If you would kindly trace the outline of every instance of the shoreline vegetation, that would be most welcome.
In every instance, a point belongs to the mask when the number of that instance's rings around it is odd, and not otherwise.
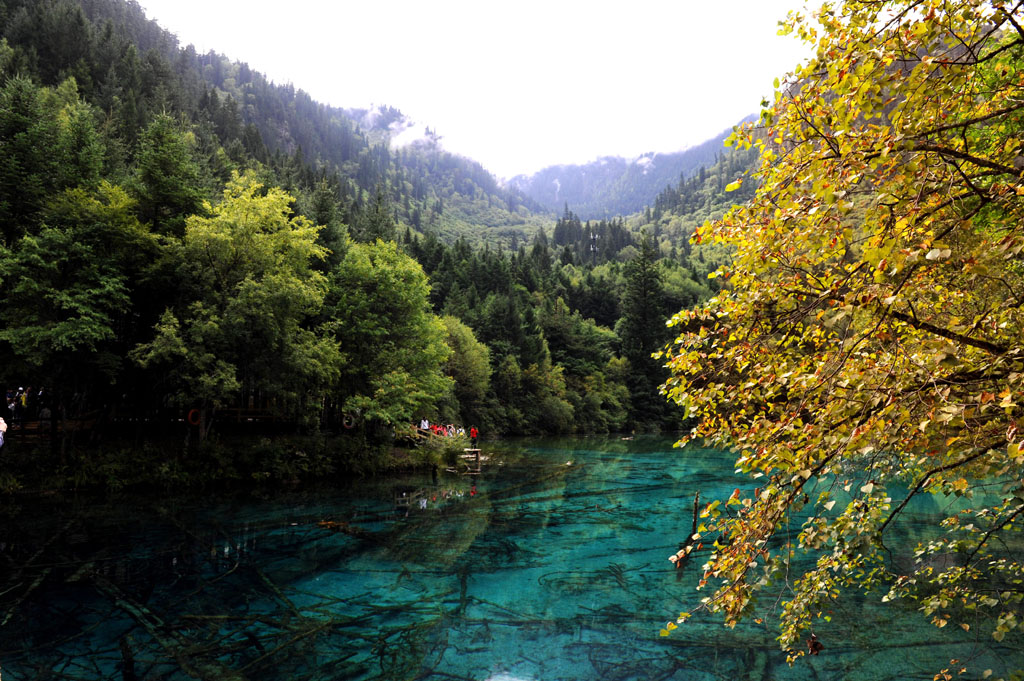
[[[174,493],[210,489],[242,489],[267,485],[292,485],[327,480],[340,482],[404,472],[444,469],[469,443],[469,438],[460,436],[419,443],[406,440],[374,441],[361,433],[228,433],[183,447],[183,437],[165,433],[139,441],[126,436],[105,438],[102,442],[69,445],[67,440],[55,446],[50,441],[18,442],[15,435],[0,451],[0,497],[26,494],[37,495],[84,491],[88,492],[151,491]]]

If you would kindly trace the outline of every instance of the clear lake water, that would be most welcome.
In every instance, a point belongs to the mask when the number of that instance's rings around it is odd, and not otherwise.
[[[1007,637],[1002,644],[951,626],[939,630],[910,605],[880,603],[881,593],[843,597],[815,631],[825,649],[790,666],[776,643],[770,603],[762,599],[762,617],[728,630],[717,617],[700,613],[664,638],[658,631],[682,611],[693,611],[706,592],[696,591],[702,552],[678,574],[669,559],[690,531],[694,493],[706,501],[755,486],[733,474],[733,456],[713,450],[676,450],[668,437],[638,436],[484,442],[480,474],[467,474],[474,462],[461,462],[455,471],[379,478],[351,485],[239,495],[157,499],[8,502],[0,534],[0,672],[1,680],[362,680],[367,679],[508,681],[817,680],[875,681],[929,679],[956,659],[978,679],[982,670],[1024,667],[1024,653]],[[886,542],[906,555],[953,500],[924,496],[914,501]]]

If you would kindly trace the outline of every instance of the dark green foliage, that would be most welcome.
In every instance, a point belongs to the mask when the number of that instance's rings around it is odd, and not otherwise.
[[[160,115],[155,118],[145,131],[140,139],[133,185],[138,204],[140,218],[151,225],[157,233],[182,236],[186,217],[201,212],[203,194],[200,188],[199,168],[194,160],[189,145],[168,115]]]
[[[316,185],[311,193],[305,195],[299,210],[316,225],[323,227],[318,236],[318,244],[327,249],[327,254],[324,265],[325,270],[334,269],[344,256],[348,231],[341,219],[342,203],[338,187],[325,179],[321,179]]]
[[[633,400],[634,422],[657,424],[664,420],[668,405],[658,394],[658,388],[668,377],[667,372],[652,355],[666,343],[671,335],[665,323],[670,314],[664,294],[663,275],[656,261],[657,255],[651,238],[643,238],[638,255],[625,266],[625,289],[622,301],[623,316],[615,327],[621,343],[621,355],[631,363],[628,383]]]
[[[376,240],[389,241],[394,240],[396,228],[391,212],[391,206],[382,185],[378,185],[375,189],[369,206],[360,216],[353,231],[353,235],[357,240],[365,242],[372,242]]]
[[[614,260],[592,268],[588,262],[580,266],[556,260],[548,239],[541,237],[511,254],[472,248],[462,239],[448,247],[433,237],[413,238],[406,248],[424,264],[432,282],[431,299],[435,307],[460,318],[490,350],[491,380],[489,398],[478,402],[492,405],[486,412],[497,430],[507,432],[607,431],[631,427],[657,428],[666,423],[667,413],[657,392],[663,372],[651,355],[668,338],[665,322],[676,300],[707,297],[708,289],[689,279],[689,271],[660,259],[650,238],[642,240],[639,251],[631,246],[632,238],[620,222],[599,223],[607,236],[621,230],[623,249],[606,257],[620,257],[631,249],[639,253],[624,266]],[[563,242],[585,232],[569,211],[556,234]],[[671,297],[663,281],[672,282]]]
[[[44,101],[44,93],[26,78],[16,77],[7,81],[0,92],[0,236],[8,241],[34,230],[38,223],[38,215],[48,195],[62,188],[60,137],[56,111]]]
[[[622,218],[582,223],[578,217],[566,206],[564,215],[555,223],[552,240],[555,247],[562,247],[562,264],[589,264],[593,266],[617,258],[623,249],[635,244],[635,239],[627,229]]]
[[[82,189],[70,190],[54,197],[44,213],[45,224],[36,234],[23,236],[5,248],[0,246],[0,280],[6,293],[0,311],[0,342],[6,379],[47,385],[56,401],[53,406],[71,414],[77,407],[69,401],[74,395],[94,397],[132,372],[125,359],[137,332],[139,283],[143,271],[156,252],[156,243],[132,214],[132,202],[123,190],[105,183],[95,193]]]

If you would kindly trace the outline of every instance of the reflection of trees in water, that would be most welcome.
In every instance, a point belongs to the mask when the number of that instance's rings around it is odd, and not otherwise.
[[[650,571],[650,564],[628,567],[619,563],[611,563],[602,568],[591,570],[576,570],[549,572],[540,577],[538,582],[543,588],[566,594],[576,594],[588,591],[596,591],[613,593],[620,597],[628,595],[635,606],[633,617],[635,619],[637,611],[645,611],[657,605],[657,598],[662,596],[659,586],[664,581],[661,574]]]

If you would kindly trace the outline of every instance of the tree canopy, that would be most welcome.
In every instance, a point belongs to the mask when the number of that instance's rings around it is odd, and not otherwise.
[[[451,353],[442,321],[430,311],[428,282],[421,266],[399,250],[394,242],[386,243],[379,240],[372,243],[352,243],[334,275],[330,315],[344,359],[339,390],[343,410],[390,425],[409,422],[432,408],[453,386],[441,370]]]
[[[339,355],[336,344],[311,328],[312,320],[320,313],[327,287],[326,278],[311,265],[326,254],[316,243],[319,228],[302,216],[290,217],[291,197],[278,187],[265,191],[251,176],[236,176],[224,190],[222,202],[206,208],[210,216],[192,215],[187,221],[178,257],[181,294],[177,305],[165,311],[151,340],[134,351],[142,364],[168,364],[169,380],[166,389],[176,403],[198,407],[221,406],[241,393],[247,396],[265,393],[274,395],[282,412],[294,414],[319,406],[318,396],[337,378]]]
[[[1020,625],[1023,572],[1020,516],[1024,511],[1024,233],[1024,137],[1024,37],[1020,3],[925,0],[880,1],[827,2],[813,18],[792,12],[782,28],[813,44],[817,53],[782,84],[756,124],[736,131],[733,145],[763,148],[758,190],[752,202],[699,229],[695,240],[719,242],[735,250],[732,262],[717,272],[728,284],[717,297],[672,319],[680,335],[666,351],[673,375],[663,388],[695,421],[683,444],[700,439],[737,452],[737,471],[750,476],[750,485],[705,507],[701,536],[715,547],[698,582],[713,589],[703,604],[733,624],[756,608],[756,596],[770,584],[782,589],[780,644],[797,657],[804,632],[821,626],[827,604],[848,589],[872,589],[883,601],[909,599],[939,627],[951,623],[1001,639]],[[915,495],[947,495],[958,504],[919,546],[893,546],[886,531]],[[797,573],[794,552],[811,552],[812,568]],[[803,526],[793,537],[779,531],[792,522]]]

